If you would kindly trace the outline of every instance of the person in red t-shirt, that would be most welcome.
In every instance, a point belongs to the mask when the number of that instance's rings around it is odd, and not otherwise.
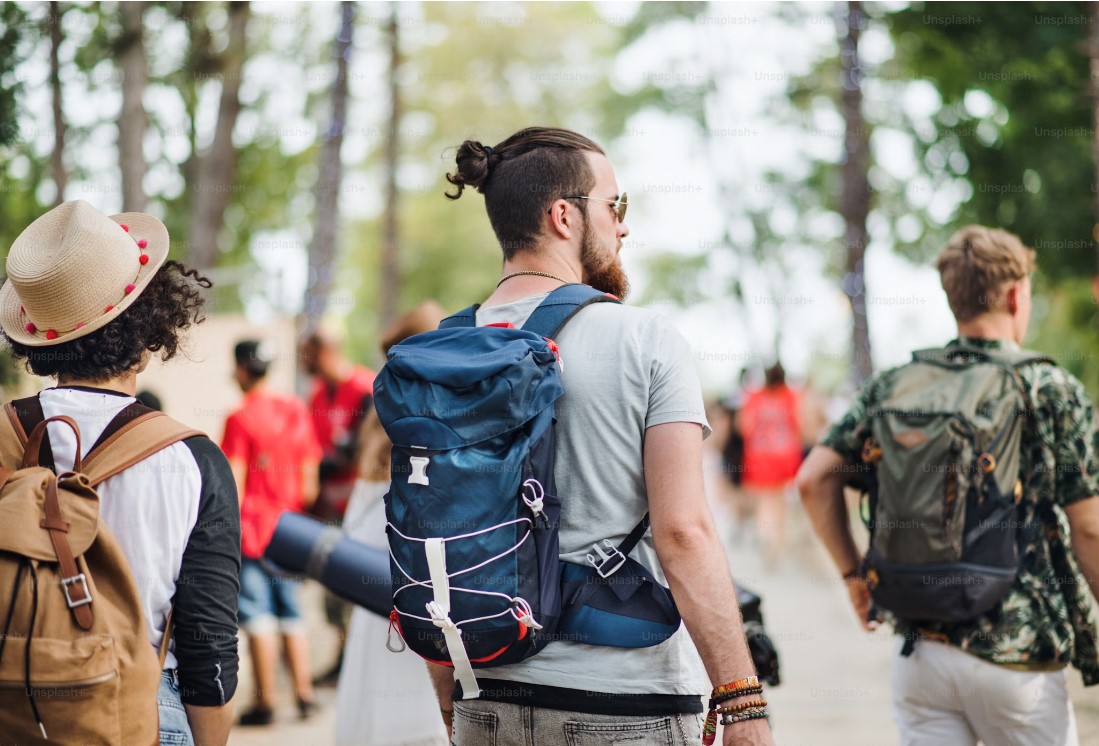
[[[339,342],[329,330],[316,329],[305,338],[301,346],[301,359],[304,370],[315,378],[310,404],[313,428],[324,454],[320,467],[320,495],[312,512],[324,521],[340,524],[357,477],[356,457],[359,431],[366,414],[373,406],[372,394],[375,372],[346,360],[341,350]],[[338,681],[351,606],[330,592],[325,593],[326,620],[339,631],[340,649],[335,667],[317,678],[318,685],[335,685]]]
[[[273,722],[273,695],[275,690],[278,659],[277,630],[281,632],[301,716],[306,717],[316,709],[309,660],[308,644],[296,595],[296,581],[270,574],[259,562],[282,512],[304,509],[316,499],[318,490],[318,467],[322,453],[314,433],[308,411],[298,399],[269,391],[264,381],[272,356],[263,342],[243,341],[236,345],[234,377],[245,395],[240,407],[226,421],[222,448],[231,466],[241,500],[242,563],[239,608],[240,625],[248,634],[256,688],[255,704],[241,716],[241,725],[265,725]]]
[[[355,461],[358,432],[365,415],[372,407],[372,396],[375,373],[367,368],[350,362],[343,356],[339,343],[330,332],[317,330],[306,337],[301,347],[302,364],[305,371],[315,379],[309,401],[314,431],[324,453],[320,470],[320,495],[313,512],[323,519],[332,520],[342,518],[357,475]]]
[[[765,549],[765,557],[770,564],[777,562],[784,549],[787,517],[786,504],[787,493],[800,465],[803,453],[800,420],[800,402],[798,394],[786,385],[784,369],[777,363],[765,372],[765,387],[749,394],[736,420],[743,439],[743,486],[750,499],[755,503],[757,514],[757,530]]]

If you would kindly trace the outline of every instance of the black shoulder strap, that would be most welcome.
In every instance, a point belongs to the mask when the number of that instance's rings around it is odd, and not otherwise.
[[[628,556],[640,541],[650,527],[650,516],[647,511],[641,520],[619,545],[616,549],[623,555]]]
[[[933,348],[917,350],[912,353],[913,361],[930,363],[947,367],[963,367],[974,362],[993,362],[1016,368],[1026,364],[1041,363],[1056,365],[1056,361],[1044,354],[1028,350],[1016,350],[997,348],[983,348],[960,345],[951,345],[943,348]]]
[[[439,325],[438,329],[443,329],[465,327],[476,327],[475,314],[481,304],[475,304],[442,320]]]
[[[11,403],[17,415],[25,436],[29,436],[36,426],[44,420],[45,416],[38,395],[15,400]],[[48,437],[44,437],[42,441],[38,462],[42,466],[54,470],[55,466],[52,450]]]
[[[108,439],[130,422],[154,410],[136,401],[126,406],[111,420],[95,443],[80,456],[87,456]],[[41,423],[45,418],[39,397],[35,396],[11,401],[24,432],[29,435],[37,424]],[[40,465],[57,471],[48,435],[43,439],[39,459]]]
[[[584,284],[574,283],[561,286],[550,293],[534,310],[522,328],[548,338],[554,338],[575,314],[592,303],[603,302],[621,303],[619,299],[615,297]]]

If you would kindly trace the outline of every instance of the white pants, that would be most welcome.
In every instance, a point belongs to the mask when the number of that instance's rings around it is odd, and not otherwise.
[[[1029,672],[1011,670],[980,659],[955,647],[929,640],[918,640],[911,656],[905,659],[898,654],[904,639],[899,637],[892,672],[893,713],[904,746],[975,746],[979,742],[989,746],[1078,746],[1079,742],[1073,708],[1067,692],[1065,671]]]

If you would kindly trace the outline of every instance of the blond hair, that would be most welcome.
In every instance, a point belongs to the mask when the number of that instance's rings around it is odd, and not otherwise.
[[[1035,251],[1027,246],[1015,235],[1003,230],[970,224],[956,232],[939,253],[934,265],[940,273],[942,286],[947,296],[951,310],[958,321],[968,321],[985,313],[999,310],[1003,305],[1005,292],[1008,286],[1028,276],[1036,268]]]

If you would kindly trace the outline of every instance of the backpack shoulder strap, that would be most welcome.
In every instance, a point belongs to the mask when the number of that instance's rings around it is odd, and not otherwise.
[[[551,339],[557,336],[568,321],[583,308],[593,303],[602,302],[620,303],[620,299],[584,284],[574,283],[561,286],[550,293],[534,310],[522,328]]]
[[[974,347],[962,345],[951,345],[946,347],[916,350],[912,353],[914,362],[922,362],[953,367],[963,367],[973,362],[994,362],[1015,368],[1028,364],[1037,363],[1057,365],[1053,359],[1042,353],[1022,349],[1018,350],[998,348],[994,349]]]
[[[38,424],[42,422],[45,418],[39,397],[35,396],[10,401],[5,406],[6,418],[16,439],[12,444],[18,443],[18,453],[21,454],[27,444],[30,434]],[[38,462],[42,467],[54,469],[54,458],[48,438],[43,438],[40,450]],[[19,455],[12,461],[7,442],[5,443],[3,453],[3,464],[11,463],[16,467],[23,456]]]
[[[83,472],[95,486],[173,444],[191,437],[205,435],[201,432],[174,420],[162,413],[134,403],[123,409],[114,419],[84,459]]]
[[[438,329],[443,329],[463,327],[476,327],[475,315],[481,304],[475,304],[442,320],[439,325]]]

